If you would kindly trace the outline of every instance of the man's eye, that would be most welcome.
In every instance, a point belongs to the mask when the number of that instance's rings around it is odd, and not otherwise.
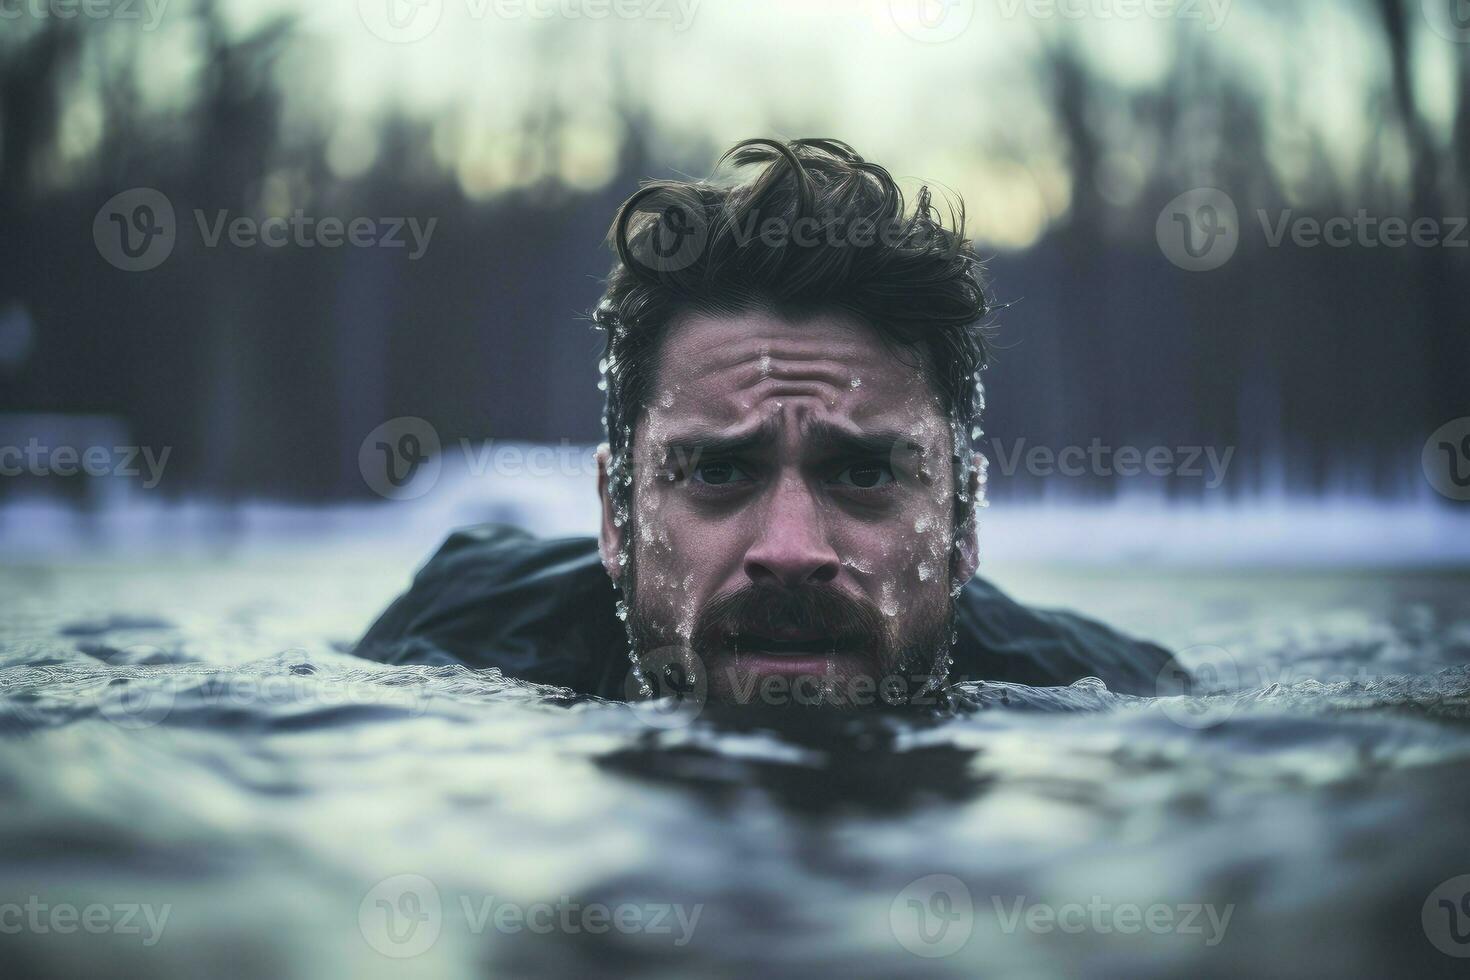
[[[750,479],[748,475],[734,463],[729,461],[714,461],[701,464],[693,469],[692,475],[693,481],[712,486],[721,486]]]
[[[852,465],[841,472],[835,479],[838,484],[863,489],[874,489],[893,482],[894,478],[891,468],[886,462],[872,461]]]

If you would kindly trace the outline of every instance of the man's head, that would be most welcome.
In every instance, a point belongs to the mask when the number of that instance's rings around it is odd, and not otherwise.
[[[601,454],[602,561],[626,596],[630,641],[646,676],[671,662],[703,672],[711,697],[731,701],[810,700],[822,688],[829,703],[888,701],[918,692],[913,682],[943,668],[952,627],[953,592],[975,572],[976,544],[973,511],[984,479],[965,437],[979,415],[978,374],[987,357],[981,323],[987,311],[979,261],[963,233],[962,211],[947,229],[924,188],[912,213],[889,174],[835,140],[751,141],[725,154],[739,167],[760,169],[745,182],[650,183],[623,204],[610,234],[618,258],[593,319],[606,331],[607,443]]]

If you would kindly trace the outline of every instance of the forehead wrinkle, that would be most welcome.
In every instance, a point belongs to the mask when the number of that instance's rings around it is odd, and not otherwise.
[[[754,333],[741,333],[752,321],[738,318],[724,327],[699,319],[687,319],[677,325],[665,343],[655,377],[658,388],[686,388],[694,397],[679,402],[680,430],[702,425],[711,431],[737,432],[748,416],[759,413],[774,400],[811,397],[831,415],[863,426],[911,432],[928,437],[943,427],[945,413],[931,381],[919,367],[893,357],[891,351],[862,342],[862,329],[826,330],[814,335],[763,332],[757,321]],[[653,410],[668,423],[675,421],[664,411]],[[862,379],[860,387],[851,387],[854,378]],[[655,409],[651,400],[644,410]]]
[[[793,412],[796,424],[795,433],[799,439],[818,445],[879,439],[895,442],[902,438],[923,436],[922,430],[893,415],[880,415],[865,425],[845,417],[816,412],[805,406],[796,406]],[[770,444],[778,442],[788,430],[786,413],[768,413],[730,426],[702,425],[697,421],[664,434],[659,443],[666,447],[693,446],[703,442],[747,441],[753,444]],[[934,447],[916,443],[921,450],[926,452]]]

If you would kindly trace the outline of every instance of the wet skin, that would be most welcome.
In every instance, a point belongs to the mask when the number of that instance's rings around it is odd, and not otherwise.
[[[626,571],[617,558],[626,544],[636,576],[634,596],[642,622],[653,625],[653,643],[689,647],[700,612],[712,598],[756,585],[792,590],[824,585],[881,613],[882,642],[840,644],[797,623],[769,622],[696,651],[706,669],[711,699],[745,702],[797,679],[829,676],[858,691],[909,660],[914,639],[943,632],[951,589],[974,574],[976,549],[973,526],[955,538],[953,436],[937,395],[911,353],[890,349],[873,329],[842,315],[824,314],[797,322],[757,312],[730,317],[689,316],[673,324],[665,340],[648,405],[634,428],[632,521],[618,526],[608,491],[606,446],[600,454],[602,561],[616,582]]]

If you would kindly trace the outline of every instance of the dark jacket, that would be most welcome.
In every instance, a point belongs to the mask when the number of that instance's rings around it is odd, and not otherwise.
[[[356,655],[387,663],[499,668],[505,675],[607,698],[622,698],[629,663],[625,630],[614,612],[616,594],[600,562],[595,539],[585,537],[542,540],[511,526],[486,524],[454,532],[416,576],[411,588],[383,613],[356,646]],[[1155,680],[1173,661],[1163,647],[1125,637],[1103,625],[1071,613],[1031,609],[1012,600],[976,576],[957,597],[957,636],[951,680],[999,680],[1038,686],[1064,685],[1088,676],[1100,677],[1113,692],[1155,694]]]

